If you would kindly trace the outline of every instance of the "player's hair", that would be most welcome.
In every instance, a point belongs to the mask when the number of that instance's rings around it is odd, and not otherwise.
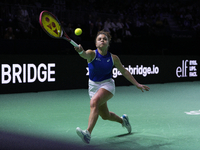
[[[106,35],[108,38],[109,44],[110,42],[112,37],[109,32],[103,31],[104,30],[100,31],[99,31],[96,36],[95,41],[96,44],[96,40],[99,35],[102,34]]]

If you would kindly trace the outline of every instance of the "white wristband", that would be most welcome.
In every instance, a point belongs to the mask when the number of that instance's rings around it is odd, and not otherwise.
[[[80,51],[82,52],[78,52],[79,55],[83,53],[84,50]]]

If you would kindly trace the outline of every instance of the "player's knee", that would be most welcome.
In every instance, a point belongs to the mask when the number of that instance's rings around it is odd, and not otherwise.
[[[101,115],[101,118],[104,120],[108,120],[109,118],[109,116],[107,115]]]
[[[91,99],[90,104],[90,108],[98,108],[98,100],[96,99]]]

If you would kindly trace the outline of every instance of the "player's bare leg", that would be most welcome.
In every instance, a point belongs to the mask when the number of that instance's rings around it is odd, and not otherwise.
[[[99,114],[101,106],[105,104],[107,101],[113,97],[113,94],[106,90],[102,88],[100,89],[99,89],[97,93],[93,96],[90,102],[90,113],[89,117],[88,126],[87,130],[91,133],[98,119]]]
[[[122,124],[123,122],[122,118],[115,114],[116,113],[110,112],[109,111],[109,110],[107,106],[107,102],[105,103],[101,106],[100,106],[99,110],[99,114],[102,118],[104,120],[114,121]]]

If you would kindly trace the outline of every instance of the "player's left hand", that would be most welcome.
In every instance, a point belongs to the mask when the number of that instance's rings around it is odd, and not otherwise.
[[[147,91],[151,90],[150,89],[148,86],[139,84],[138,83],[137,88],[140,89],[143,93],[145,89],[146,92]]]

